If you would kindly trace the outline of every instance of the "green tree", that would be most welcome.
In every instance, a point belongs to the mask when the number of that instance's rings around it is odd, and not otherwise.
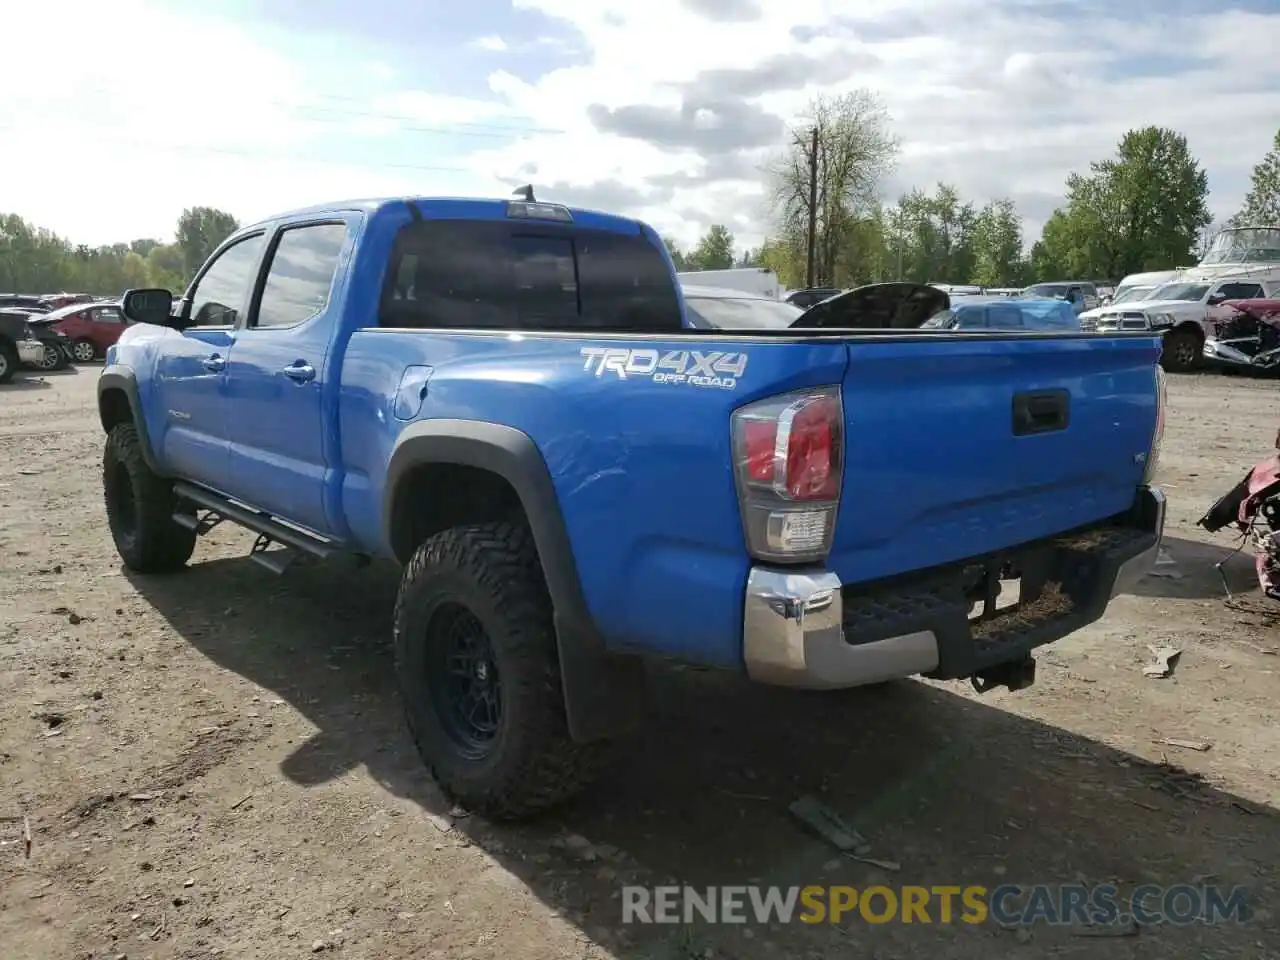
[[[0,215],[0,289],[16,292],[32,293],[53,292],[63,289],[70,273],[70,246],[65,240],[50,231],[36,227],[15,214]]]
[[[147,273],[150,285],[166,289],[176,294],[184,291],[189,277],[186,271],[182,253],[176,244],[162,244],[152,248],[145,258]]]
[[[723,224],[713,224],[699,242],[687,259],[690,270],[715,270],[732,268],[734,261],[734,236]]]
[[[1239,213],[1232,220],[1233,226],[1280,226],[1280,129],[1275,136],[1272,148],[1253,169],[1250,190]]]
[[[1066,208],[1056,209],[1045,223],[1040,240],[1033,245],[1031,252],[1031,271],[1035,280],[1041,282],[1094,275],[1106,275],[1094,270],[1100,256],[1096,248],[1097,231],[1102,229],[1101,222],[1089,215],[1088,207],[1076,206],[1073,217]]]
[[[198,206],[184,209],[178,220],[176,242],[181,254],[185,275],[188,279],[200,268],[219,244],[239,228],[238,221],[229,213],[210,207]]]
[[[1207,174],[1190,152],[1185,137],[1173,130],[1153,126],[1130,131],[1120,140],[1114,158],[1090,164],[1090,174],[1070,174],[1061,219],[1046,224],[1041,262],[1066,271],[1053,279],[1096,277],[1117,279],[1134,272],[1165,269],[1195,261],[1196,240],[1211,220],[1207,205]]]
[[[893,276],[921,283],[932,282],[969,283],[974,273],[976,262],[974,241],[977,215],[972,203],[963,202],[954,187],[939,183],[933,195],[917,189],[903,196],[887,215],[887,241],[896,261]]]
[[[803,287],[805,283],[805,257],[803,241],[793,237],[779,236],[766,238],[759,251],[758,258],[759,265],[768,268],[776,274],[783,285],[793,289]]]
[[[892,275],[895,265],[892,258],[888,238],[888,224],[885,211],[878,205],[874,209],[847,225],[843,242],[837,251],[834,270],[830,279],[833,286],[848,288],[885,279]]]
[[[122,258],[121,272],[123,289],[140,288],[152,286],[152,279],[145,259],[138,252],[131,250]]]
[[[675,240],[669,237],[663,237],[662,239],[677,271],[683,271],[687,269],[686,257]]]
[[[190,274],[178,244],[164,244],[148,238],[93,247],[72,243],[49,230],[37,227],[15,214],[0,214],[0,290],[30,293],[77,292],[116,297],[131,287],[159,286],[177,292],[183,289]]]
[[[1007,287],[1021,284],[1027,270],[1022,251],[1022,223],[1014,203],[1007,199],[998,199],[987,204],[975,218],[973,232],[974,269],[972,283],[986,287]]]
[[[865,226],[878,209],[882,180],[894,167],[901,146],[889,127],[890,117],[882,100],[870,90],[859,90],[832,97],[821,95],[812,100],[802,124],[792,131],[790,142],[768,167],[768,188],[773,214],[775,236],[787,238],[788,243],[800,242],[806,253],[809,220],[815,223],[815,283],[822,285],[836,282],[841,263],[850,264],[850,247],[866,235]]]

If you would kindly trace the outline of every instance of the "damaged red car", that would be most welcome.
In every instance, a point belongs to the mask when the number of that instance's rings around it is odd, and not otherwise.
[[[1203,356],[1206,366],[1214,369],[1268,376],[1280,376],[1280,299],[1225,300],[1213,322],[1214,335],[1206,339],[1203,349]]]

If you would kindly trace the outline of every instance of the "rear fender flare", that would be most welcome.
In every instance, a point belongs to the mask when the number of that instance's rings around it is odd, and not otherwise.
[[[571,544],[549,469],[536,443],[520,430],[493,422],[451,419],[430,419],[411,424],[400,435],[391,454],[384,486],[383,537],[387,549],[403,565],[417,544],[397,547],[393,529],[399,485],[415,467],[432,464],[467,466],[492,472],[507,481],[518,496],[531,530],[553,606],[559,658],[570,733],[580,743],[614,736],[637,725],[642,698],[643,666],[637,657],[609,654],[590,613],[582,589]]]

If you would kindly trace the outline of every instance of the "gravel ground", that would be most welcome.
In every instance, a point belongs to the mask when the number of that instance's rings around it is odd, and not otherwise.
[[[171,577],[136,578],[121,569],[103,519],[93,366],[0,387],[0,952],[6,960],[74,958],[282,958],[323,954],[373,960],[573,958],[1000,957],[1280,958],[1275,909],[1280,858],[1277,610],[1258,597],[1247,554],[1225,566],[1238,601],[1227,605],[1214,564],[1232,544],[1197,533],[1193,520],[1270,448],[1278,426],[1275,385],[1209,376],[1171,377],[1170,416],[1160,479],[1172,504],[1167,543],[1177,577],[1150,577],[1113,603],[1105,619],[1042,652],[1036,687],[980,697],[966,685],[909,681],[873,690],[816,695],[753,687],[732,677],[679,669],[654,670],[650,724],[616,749],[614,767],[572,807],[523,828],[492,825],[450,809],[424,774],[401,722],[388,649],[395,569],[338,564],[300,568],[275,579],[247,560],[251,535],[222,527],[202,541],[191,569]],[[619,888],[625,883],[934,884],[1206,882],[1249,887],[1254,918],[1243,924],[1144,927],[1132,937],[1087,939],[1079,929],[954,924],[622,926]],[[786,806],[804,793],[818,797],[868,838],[876,864],[842,858],[790,818]],[[1183,650],[1172,678],[1144,677],[1149,643]],[[1206,741],[1205,752],[1159,744],[1160,737]]]

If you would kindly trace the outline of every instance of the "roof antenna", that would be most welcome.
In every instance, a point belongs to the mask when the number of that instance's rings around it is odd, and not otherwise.
[[[531,203],[536,202],[534,195],[532,184],[527,184],[516,189],[512,195],[520,197],[525,202]]]

